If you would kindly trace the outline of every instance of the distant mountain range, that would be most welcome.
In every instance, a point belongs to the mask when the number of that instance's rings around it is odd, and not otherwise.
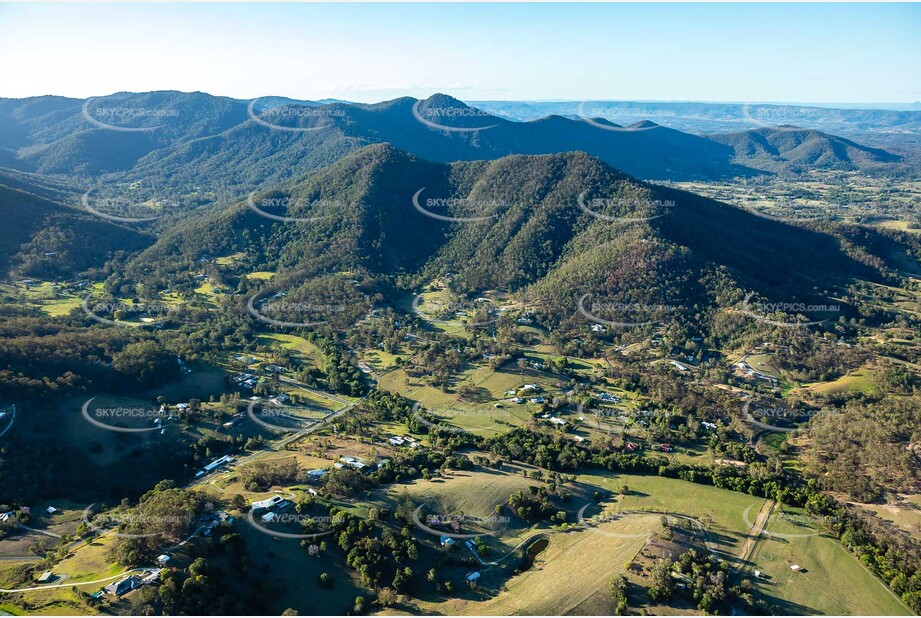
[[[843,136],[875,146],[886,147],[899,146],[910,147],[916,152],[921,150],[921,104],[907,105],[900,109],[858,107],[858,106],[837,107],[797,104],[631,101],[589,101],[527,102],[505,101],[470,101],[471,105],[488,112],[514,120],[527,121],[553,114],[569,117],[601,116],[623,124],[647,119],[682,131],[704,134],[744,131],[748,129],[787,125],[813,129]]]
[[[258,187],[273,186],[327,165],[367,145],[385,142],[435,162],[490,160],[513,154],[555,154],[580,150],[638,178],[658,180],[708,180],[798,169],[800,165],[832,169],[870,169],[900,160],[895,155],[811,130],[802,140],[792,134],[768,139],[763,128],[747,131],[748,137],[701,136],[666,127],[643,118],[624,126],[603,118],[551,115],[524,122],[511,121],[515,111],[498,105],[495,116],[441,94],[422,100],[403,98],[376,104],[324,103],[269,97],[249,102],[203,94],[165,91],[139,94],[125,93],[87,100],[55,97],[0,99],[0,165],[28,172],[64,176],[87,188],[97,181],[142,182],[158,185],[165,191],[208,191],[217,187],[238,196]],[[905,125],[911,125],[914,112],[882,112],[902,118]],[[610,109],[593,107],[587,111],[607,116]],[[656,108],[634,109],[655,117]]]

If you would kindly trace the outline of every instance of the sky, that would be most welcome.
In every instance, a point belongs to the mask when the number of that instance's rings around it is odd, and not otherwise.
[[[243,99],[274,95],[303,99],[335,98],[365,102],[445,92],[463,100],[633,100],[852,103],[921,101],[921,4],[231,4],[0,4],[0,98],[53,94],[84,98],[125,91],[173,90],[200,91]]]

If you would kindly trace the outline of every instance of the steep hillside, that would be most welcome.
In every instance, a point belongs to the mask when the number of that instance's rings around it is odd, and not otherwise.
[[[877,279],[885,275],[884,261],[856,242],[845,242],[835,228],[823,231],[783,224],[707,198],[642,183],[583,153],[505,157],[498,160],[441,164],[425,161],[387,145],[374,145],[359,151],[306,178],[255,196],[221,213],[198,217],[178,226],[130,263],[126,276],[159,287],[193,276],[202,257],[244,253],[231,283],[248,269],[278,271],[278,280],[292,285],[315,276],[343,273],[404,285],[418,283],[449,271],[455,274],[456,285],[471,292],[492,288],[530,293],[561,319],[574,314],[579,298],[588,293],[614,301],[687,311],[737,300],[741,289],[784,300],[811,298],[815,290],[830,289],[851,277]]]
[[[40,185],[30,186],[26,177],[0,173],[0,208],[6,221],[13,221],[16,225],[5,225],[0,232],[0,272],[5,276],[12,268],[18,275],[47,278],[66,277],[91,267],[100,266],[117,251],[136,251],[153,242],[152,236],[124,227],[116,225],[48,199],[50,194],[63,195],[62,190]]]

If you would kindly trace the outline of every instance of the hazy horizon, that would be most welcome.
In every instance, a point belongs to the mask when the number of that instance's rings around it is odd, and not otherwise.
[[[264,95],[309,100],[332,98],[367,103],[407,96],[423,98],[440,91],[466,101],[546,101],[551,99],[678,102],[801,102],[816,105],[904,104],[921,101],[921,38],[917,37],[921,8],[916,4],[541,4],[538,10],[523,4],[238,4],[228,5],[114,4],[0,4],[0,81],[11,99],[49,94],[82,98],[120,91],[143,92],[157,90],[203,91],[245,100]]]

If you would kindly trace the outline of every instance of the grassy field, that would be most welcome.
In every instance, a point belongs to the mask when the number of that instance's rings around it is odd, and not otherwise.
[[[268,280],[274,277],[275,273],[268,271],[256,271],[251,273],[245,274],[246,278],[251,279]]]
[[[490,436],[506,432],[511,427],[524,425],[532,418],[532,414],[540,409],[540,405],[530,403],[516,404],[507,400],[511,397],[506,391],[517,389],[527,382],[541,386],[540,396],[549,397],[558,390],[555,385],[560,379],[550,374],[530,369],[521,369],[507,365],[496,372],[486,365],[475,365],[468,368],[458,374],[457,384],[470,383],[476,387],[475,395],[462,400],[453,390],[446,392],[438,387],[430,386],[420,379],[409,377],[405,370],[398,369],[381,376],[378,384],[381,389],[399,393],[412,400],[418,402],[445,422],[482,436]]]
[[[786,535],[798,535],[780,538],[763,535],[752,556],[753,568],[761,571],[763,577],[752,580],[758,593],[782,613],[792,614],[857,615],[911,615],[894,594],[861,565],[853,555],[837,541],[824,535],[802,536],[813,531],[801,523],[772,518],[765,530]],[[803,570],[796,572],[790,569],[793,564],[801,566]]]
[[[483,615],[612,615],[614,607],[608,588],[611,578],[625,571],[625,566],[645,544],[647,536],[662,528],[656,515],[632,517],[621,522],[610,522],[603,524],[593,531],[577,531],[553,536],[548,546],[537,557],[534,564],[522,573],[513,577],[499,588],[491,588],[488,570],[483,574],[485,589],[482,599],[467,601],[450,600],[436,605],[421,604],[422,609],[446,614]],[[600,533],[615,530],[625,537],[614,537]]]
[[[878,396],[884,393],[877,384],[877,377],[874,371],[865,367],[829,382],[809,384],[803,387],[812,392],[826,396],[844,393],[861,393],[873,396]]]

